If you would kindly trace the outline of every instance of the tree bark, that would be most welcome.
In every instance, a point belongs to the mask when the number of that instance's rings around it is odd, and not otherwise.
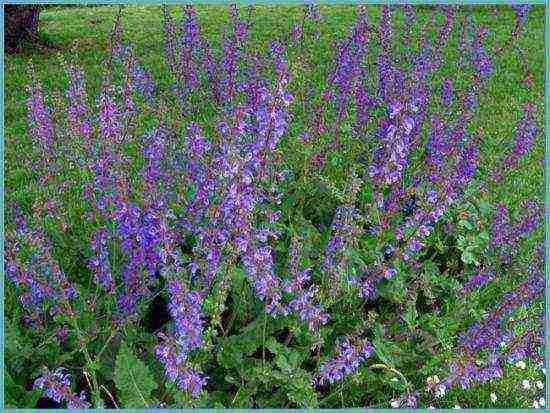
[[[4,21],[5,39],[5,43],[7,51],[12,51],[19,45],[22,40],[29,38],[37,38],[38,32],[39,13],[40,13],[42,6],[40,5],[5,5]]]

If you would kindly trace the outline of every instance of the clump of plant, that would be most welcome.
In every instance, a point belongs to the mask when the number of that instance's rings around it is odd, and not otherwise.
[[[322,49],[328,38],[319,7],[305,6],[301,20],[260,49],[252,40],[254,8],[229,7],[229,21],[216,48],[203,33],[195,7],[184,6],[179,26],[164,8],[164,61],[171,86],[165,91],[140,62],[131,45],[124,41],[120,15],[115,25],[101,89],[94,100],[81,67],[64,62],[68,81],[66,93],[51,91],[51,105],[36,75],[28,87],[28,135],[38,150],[34,176],[41,185],[32,206],[8,199],[5,263],[8,285],[7,309],[9,342],[22,348],[8,364],[9,392],[22,391],[15,377],[27,377],[32,388],[62,407],[412,407],[445,404],[446,393],[502,379],[510,365],[526,361],[542,365],[544,264],[540,243],[541,208],[536,200],[526,200],[518,214],[510,213],[501,192],[508,175],[521,169],[542,135],[538,102],[525,102],[514,132],[504,140],[504,151],[487,170],[478,107],[502,54],[520,35],[529,7],[516,6],[517,20],[506,44],[496,52],[488,49],[488,31],[474,21],[471,10],[454,6],[432,7],[427,19],[412,6],[381,6],[375,20],[362,5],[352,10],[357,16],[345,34],[332,38],[333,48]],[[396,31],[396,21],[404,22],[404,32]],[[456,64],[452,77],[445,68]]]

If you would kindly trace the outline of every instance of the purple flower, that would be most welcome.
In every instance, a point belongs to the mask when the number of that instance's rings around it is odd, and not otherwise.
[[[507,320],[508,316],[521,307],[527,306],[533,302],[542,298],[544,289],[544,275],[541,262],[529,269],[530,275],[520,284],[505,294],[495,308],[485,314],[482,319],[474,322],[459,336],[457,352],[457,360],[450,364],[450,375],[444,382],[447,388],[458,385],[464,388],[470,388],[476,382],[483,383],[502,376],[502,363],[506,360],[512,362],[524,358],[527,354],[535,359],[539,359],[541,354],[539,350],[544,340],[544,336],[539,329],[526,324],[523,318],[516,320]],[[479,354],[488,353],[488,358],[480,364],[473,361]],[[540,318],[539,323],[543,323],[543,317]]]
[[[512,9],[516,12],[516,21],[517,33],[521,30],[524,25],[528,15],[529,11],[530,11],[532,6],[528,4],[514,4],[516,5],[511,5]]]
[[[172,73],[172,75],[176,75],[177,71],[176,62],[176,46],[175,31],[174,22],[171,15],[168,11],[167,7],[163,5],[164,25],[164,53],[165,59]]]
[[[35,380],[34,385],[34,389],[39,389],[44,391],[44,395],[58,403],[66,402],[68,408],[80,409],[85,408],[89,408],[90,404],[86,400],[84,392],[76,394],[70,389],[70,377],[64,368],[58,368],[52,372],[45,368],[42,375]]]
[[[398,398],[393,400],[391,403],[392,407],[396,408],[401,407],[406,407],[414,409],[417,407],[417,403],[419,395],[419,394],[415,392],[407,391],[407,392]]]
[[[481,78],[486,78],[490,76],[493,72],[493,65],[492,61],[490,57],[485,50],[482,44],[487,32],[483,27],[479,27],[476,32],[476,36],[474,40],[471,45],[471,57],[472,63],[477,74]]]
[[[294,24],[292,28],[292,39],[295,44],[299,43],[302,37],[302,26],[298,24]]]
[[[289,312],[291,311],[297,314],[302,321],[307,321],[310,331],[315,331],[319,325],[325,324],[329,319],[329,315],[322,309],[320,305],[315,304],[315,298],[318,293],[317,287],[311,287],[307,290],[299,291],[297,295],[288,305]]]
[[[463,286],[462,289],[463,293],[468,293],[477,287],[483,286],[493,280],[495,276],[494,272],[490,270],[482,271],[480,268],[479,272],[474,273]]]
[[[447,107],[451,105],[453,100],[453,86],[452,79],[447,79],[443,82],[442,89],[442,99],[443,105]]]
[[[102,91],[99,98],[99,117],[100,131],[102,138],[104,141],[114,145],[121,143],[122,139],[122,116],[114,99],[113,93],[105,83],[102,87]]]
[[[203,295],[200,291],[188,291],[181,279],[175,278],[168,281],[167,288],[170,298],[168,307],[174,322],[174,332],[168,335],[161,334],[162,343],[158,345],[155,350],[156,355],[160,362],[164,364],[166,377],[175,383],[180,389],[190,392],[193,397],[197,397],[206,382],[206,378],[195,371],[188,363],[188,355],[193,349],[200,348],[203,344],[202,332],[204,324],[204,317],[201,307]]]
[[[196,371],[187,360],[187,352],[182,352],[179,347],[177,339],[172,335],[159,334],[162,340],[162,344],[157,345],[155,349],[155,353],[160,362],[164,364],[166,377],[177,385],[179,389],[190,393],[191,397],[195,398],[199,395],[206,383],[207,378]]]
[[[179,388],[190,393],[192,398],[196,398],[202,390],[206,383],[207,377],[203,376],[199,374],[193,369],[189,368],[180,375],[177,380],[177,384]]]
[[[515,169],[519,166],[519,162],[522,157],[525,157],[534,146],[535,138],[540,132],[533,119],[534,105],[528,103],[524,105],[523,112],[523,118],[517,122],[516,127],[515,144],[510,153],[507,154],[501,161],[493,173],[493,179],[498,182],[501,181],[503,173],[511,169]]]
[[[51,109],[46,107],[41,83],[35,78],[33,83],[27,87],[28,96],[27,103],[28,114],[29,132],[31,137],[35,137],[38,143],[44,150],[53,149],[54,139],[54,127],[51,113]],[[33,76],[36,76],[33,69]]]
[[[21,293],[20,300],[30,323],[35,326],[39,326],[42,322],[43,312],[46,304],[51,304],[50,316],[63,311],[69,316],[73,316],[72,302],[78,295],[76,288],[61,269],[59,265],[52,255],[52,244],[41,229],[31,229],[27,224],[26,220],[18,206],[14,205],[9,209],[17,224],[17,231],[10,230],[6,231],[6,274]],[[25,247],[27,260],[23,261],[19,255],[21,247]]]
[[[388,268],[384,273],[384,277],[387,279],[391,279],[396,276],[397,272],[395,268]]]
[[[238,9],[236,4],[229,5],[230,13],[230,20],[233,30],[235,39],[237,43],[241,44],[245,41],[248,36],[248,24],[244,21],[240,20],[238,14]]]
[[[349,337],[344,337],[337,346],[335,350],[335,357],[321,364],[318,374],[315,379],[316,385],[322,385],[326,382],[333,383],[339,381],[347,375],[356,373],[361,363],[370,357],[374,351],[372,345],[365,340],[360,340],[356,343],[352,343]]]
[[[331,278],[334,290],[338,290],[342,278],[348,271],[347,265],[348,259],[346,252],[358,235],[358,229],[354,222],[356,215],[355,207],[352,205],[342,205],[337,209],[332,222],[332,234],[325,247],[325,257],[322,266],[322,270],[326,271]]]
[[[84,73],[80,70],[73,66],[69,66],[67,70],[70,79],[69,86],[66,93],[69,103],[67,110],[67,117],[72,133],[76,136],[84,136],[84,143],[88,149],[88,153],[90,151],[92,126],[89,117],[89,110],[87,104],[87,94]]]

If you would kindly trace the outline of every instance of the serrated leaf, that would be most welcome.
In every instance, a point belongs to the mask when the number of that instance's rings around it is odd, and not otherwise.
[[[35,407],[38,400],[42,395],[42,391],[39,389],[33,389],[29,391],[25,390],[23,386],[16,384],[9,373],[5,370],[4,376],[5,380],[6,400],[6,407],[11,408],[16,408],[21,407],[26,408],[31,407]]]
[[[281,354],[282,355],[278,355],[275,359],[275,362],[277,366],[280,370],[284,372],[289,373],[293,371],[293,369],[285,355]]]
[[[279,355],[280,353],[284,353],[285,349],[285,347],[274,338],[270,337],[266,342],[266,346],[270,351],[276,355]]]
[[[5,403],[7,408],[26,407],[21,405],[23,391],[22,387],[16,384],[11,377],[11,375],[6,371],[4,376],[5,382],[6,399]]]
[[[146,365],[134,355],[130,348],[124,343],[122,343],[116,361],[114,379],[117,389],[117,394],[122,407],[128,408],[147,407],[151,406],[151,394],[158,386],[154,381],[152,375]]]

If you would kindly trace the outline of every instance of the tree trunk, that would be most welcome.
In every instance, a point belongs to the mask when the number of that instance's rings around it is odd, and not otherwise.
[[[21,41],[27,38],[36,38],[37,36],[39,16],[42,6],[40,5],[5,5],[4,21],[5,29],[5,43],[7,51],[12,51],[19,45]]]

